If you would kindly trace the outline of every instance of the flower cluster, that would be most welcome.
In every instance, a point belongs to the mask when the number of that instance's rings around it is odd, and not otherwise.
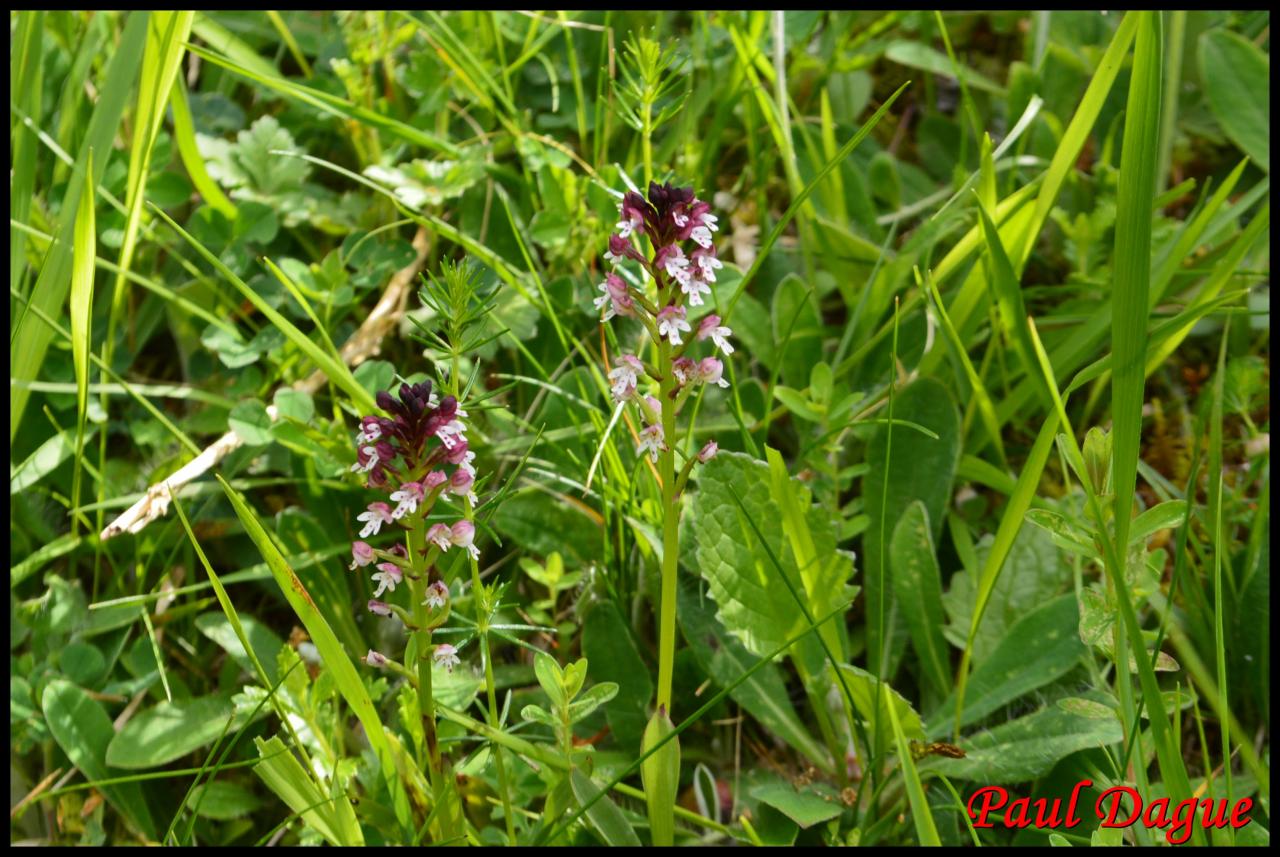
[[[667,445],[659,400],[639,393],[643,377],[663,385],[677,411],[694,388],[705,383],[727,388],[722,361],[713,354],[696,359],[686,353],[692,343],[710,340],[714,349],[727,356],[735,350],[728,340],[732,332],[715,313],[704,315],[694,328],[689,319],[689,309],[702,306],[721,267],[712,238],[718,224],[707,203],[696,198],[692,188],[650,182],[647,198],[634,191],[624,194],[616,234],[611,235],[605,258],[618,269],[625,260],[637,263],[656,284],[656,300],[651,300],[642,289],[631,285],[617,270],[608,273],[594,302],[603,322],[618,317],[638,318],[669,359],[669,380],[662,369],[645,364],[637,355],[620,354],[608,377],[614,401],[636,403],[645,421],[637,451],[656,461]],[[653,249],[651,257],[643,254],[632,239],[644,235]],[[708,460],[716,451],[712,441],[699,453],[699,460]]]
[[[409,626],[434,628],[442,624],[449,611],[449,589],[434,570],[437,557],[451,548],[459,547],[478,559],[473,522],[464,519],[452,524],[425,522],[438,499],[445,493],[474,500],[475,454],[469,450],[463,420],[467,415],[452,395],[437,399],[428,380],[418,384],[402,384],[396,398],[386,391],[377,393],[376,403],[388,416],[363,416],[356,440],[357,460],[350,471],[367,475],[368,487],[386,492],[386,500],[372,502],[356,518],[362,525],[358,540],[353,543],[350,570],[371,567],[375,591],[367,606],[371,613],[381,616],[397,615]],[[387,526],[407,529],[416,554],[413,558],[402,542],[386,550],[376,549],[364,540],[378,535]],[[418,607],[427,607],[414,618],[402,608],[381,599],[385,593],[393,593],[408,579]],[[437,663],[450,670],[459,662],[454,648],[440,643],[432,654]],[[385,656],[371,650],[365,663],[382,668],[390,662]]]

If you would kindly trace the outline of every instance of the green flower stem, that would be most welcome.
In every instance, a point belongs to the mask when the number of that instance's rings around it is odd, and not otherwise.
[[[672,369],[671,346],[664,340],[659,340],[659,361],[661,416],[666,449],[660,453],[659,461],[664,519],[659,634],[659,670],[657,694],[657,704],[671,714],[676,611],[679,509],[676,505],[677,492],[674,449],[676,404],[671,397],[675,384]]]

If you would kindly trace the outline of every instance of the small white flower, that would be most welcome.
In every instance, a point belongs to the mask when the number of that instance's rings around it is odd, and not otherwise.
[[[654,423],[644,427],[640,433],[640,443],[637,449],[637,456],[648,452],[652,462],[656,462],[660,453],[666,449],[663,429],[661,423]]]
[[[453,545],[464,548],[472,558],[478,560],[480,555],[478,549],[473,543],[475,528],[471,521],[464,519],[454,524],[450,531],[450,540]]]
[[[718,453],[718,445],[715,440],[709,440],[702,448],[697,455],[699,462],[706,463]]]
[[[705,227],[710,231],[718,231],[718,218],[708,212],[701,214],[700,224]]]
[[[712,236],[711,231],[708,227],[700,225],[694,228],[690,234],[690,238],[703,248],[708,250],[712,245]]]
[[[688,296],[688,304],[691,306],[701,306],[704,302],[701,294],[711,294],[711,288],[704,282],[689,275],[686,280],[681,282],[682,291]]]
[[[722,377],[723,365],[720,360],[713,357],[707,357],[698,363],[696,374],[697,380],[703,383],[712,383],[724,388],[730,387],[728,381]]]
[[[436,545],[442,552],[446,552],[452,544],[451,537],[451,531],[447,524],[438,523],[431,526],[426,533],[426,540],[430,543]]]
[[[712,314],[703,318],[700,323],[696,338],[700,341],[710,338],[718,349],[727,355],[733,353],[734,348],[726,338],[733,333],[729,327],[720,325],[720,316]]]
[[[446,449],[452,449],[459,444],[466,441],[465,435],[466,427],[464,423],[458,419],[454,419],[437,431],[437,436]]]
[[[378,571],[372,575],[372,579],[379,584],[374,594],[375,599],[381,598],[384,591],[394,592],[397,584],[403,580],[403,571],[393,563],[385,562],[377,565]]]
[[[447,604],[449,596],[449,591],[447,586],[441,581],[437,580],[428,587],[423,605],[433,609],[438,609],[442,608]]]
[[[447,644],[440,644],[435,647],[432,657],[435,664],[445,669],[451,673],[455,666],[459,665],[461,661],[454,646]]]
[[[644,371],[642,362],[633,356],[624,354],[619,356],[617,366],[609,373],[608,378],[612,383],[611,392],[615,401],[621,401],[629,399],[635,394],[639,374]]]
[[[674,246],[674,252],[667,252],[664,262],[664,267],[667,274],[675,279],[680,280],[689,276],[687,269],[689,265],[689,260],[679,246]]]
[[[374,561],[375,557],[374,551],[372,547],[363,541],[358,541],[353,542],[352,547],[353,561],[349,568],[351,570],[369,565]]]
[[[690,331],[691,327],[686,320],[686,310],[682,307],[666,306],[659,311],[657,317],[659,323],[658,328],[659,336],[668,338],[671,345],[676,346],[681,345],[683,341],[680,335],[680,331]]]
[[[715,255],[698,253],[693,257],[700,270],[702,279],[708,282],[716,282],[715,270],[723,268],[723,264]]]
[[[365,523],[360,533],[361,538],[367,538],[378,533],[382,524],[390,524],[394,519],[392,510],[386,503],[374,502],[369,505],[366,512],[357,515],[357,520]]]
[[[620,220],[616,225],[619,236],[625,239],[630,237],[635,229],[642,226],[643,221],[638,218]]]
[[[391,514],[394,519],[398,520],[407,514],[411,514],[417,510],[419,504],[425,497],[421,484],[416,482],[411,482],[402,484],[401,489],[391,494],[390,499],[399,503]]]

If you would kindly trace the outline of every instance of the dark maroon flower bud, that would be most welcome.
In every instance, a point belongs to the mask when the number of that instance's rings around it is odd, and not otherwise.
[[[385,391],[381,391],[376,394],[375,399],[378,406],[385,411],[394,412],[397,410],[395,401],[389,393]]]

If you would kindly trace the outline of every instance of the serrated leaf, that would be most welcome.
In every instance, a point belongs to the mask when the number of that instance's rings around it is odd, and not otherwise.
[[[690,538],[695,566],[708,584],[710,595],[718,606],[717,618],[752,654],[763,655],[775,649],[807,625],[799,607],[776,576],[780,573],[764,550],[734,497],[741,502],[769,543],[769,549],[791,579],[797,592],[812,591],[818,598],[807,606],[813,615],[825,615],[847,599],[845,582],[852,572],[852,563],[822,563],[812,588],[805,585],[797,570],[793,554],[780,527],[769,525],[778,519],[767,465],[740,453],[722,452],[702,467],[698,480],[699,490],[692,503],[686,538]],[[818,557],[837,556],[831,517],[818,508],[808,508],[805,517]]]
[[[295,139],[273,116],[263,115],[247,129],[239,132],[231,156],[247,184],[255,190],[265,195],[272,195],[300,186],[310,171],[310,165],[302,159],[274,153],[296,151]]]

